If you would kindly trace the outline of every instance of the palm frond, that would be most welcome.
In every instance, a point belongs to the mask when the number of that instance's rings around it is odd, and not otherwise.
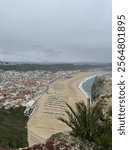
[[[77,113],[78,112],[75,112],[73,108],[67,103],[66,104],[68,108],[69,108],[71,112],[78,121],[79,123],[79,119]]]
[[[79,136],[83,139],[85,138],[91,140],[93,139],[93,134],[96,130],[96,128],[98,120],[100,117],[101,112],[102,108],[102,104],[103,103],[99,102],[93,107],[89,106],[89,107],[86,106],[84,102],[79,102],[75,104],[75,109],[73,109],[67,102],[66,104],[69,109],[65,111],[67,115],[67,117],[69,118],[65,119],[61,117],[60,117],[57,119],[63,122],[69,126],[70,127],[71,127],[74,133]]]
[[[75,129],[68,120],[65,119],[61,117],[58,117],[58,121],[59,120],[66,124],[74,130],[75,130]]]

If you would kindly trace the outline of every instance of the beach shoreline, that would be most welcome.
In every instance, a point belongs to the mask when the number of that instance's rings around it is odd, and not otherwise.
[[[62,78],[58,79],[52,83],[51,83],[49,88],[48,93],[44,93],[37,102],[36,104],[36,108],[35,110],[29,119],[28,124],[28,138],[29,146],[31,146],[37,143],[41,143],[42,142],[48,138],[53,134],[58,133],[56,132],[61,132],[69,130],[71,130],[69,127],[57,119],[60,116],[65,116],[66,105],[65,104],[66,102],[73,107],[74,107],[75,103],[80,101],[84,101],[86,104],[87,105],[88,103],[86,95],[83,93],[79,87],[80,83],[86,79],[99,73],[97,72],[79,72],[81,73],[74,74],[72,78],[66,79],[68,78]]]
[[[86,81],[91,79],[92,78],[96,77],[98,75],[94,75],[88,78],[86,78],[80,82],[79,87],[79,88],[84,94],[85,95],[87,96],[85,97],[89,97],[88,93],[82,88],[84,87],[82,87],[84,82],[86,82]]]

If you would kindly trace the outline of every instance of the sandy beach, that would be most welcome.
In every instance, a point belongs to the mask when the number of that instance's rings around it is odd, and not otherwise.
[[[87,104],[87,100],[85,95],[83,94],[79,88],[79,85],[82,80],[89,77],[94,75],[98,73],[96,72],[81,72],[79,73],[72,76],[74,77],[65,79],[65,78],[58,79],[51,84],[49,88],[49,91],[41,96],[36,105],[36,108],[34,112],[30,118],[28,122],[28,136],[29,146],[42,142],[48,138],[53,134],[58,132],[62,132],[67,130],[71,130],[69,127],[60,121],[59,121],[56,119],[60,116],[64,117],[65,115],[65,111],[67,108],[65,104],[65,102],[69,103],[72,107],[74,107],[75,103],[79,101],[85,101],[86,105]]]

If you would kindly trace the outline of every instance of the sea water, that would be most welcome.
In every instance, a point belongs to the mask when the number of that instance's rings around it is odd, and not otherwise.
[[[92,86],[96,76],[94,76],[86,80],[82,83],[82,87],[88,97],[91,98],[91,94]]]
[[[96,76],[92,76],[89,78],[87,78],[82,81],[79,86],[80,90],[85,94],[88,99],[89,97],[89,103],[91,106],[91,89]]]

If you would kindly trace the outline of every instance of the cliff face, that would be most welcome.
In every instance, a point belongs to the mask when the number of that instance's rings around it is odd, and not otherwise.
[[[100,100],[104,105],[103,106],[103,113],[106,118],[108,114],[109,116],[109,112],[110,110],[108,109],[111,109],[112,103],[112,80],[110,76],[108,75],[100,75],[96,77],[94,82],[92,86],[92,104],[93,106],[97,104]],[[111,118],[111,115],[110,116]]]
[[[92,87],[92,101],[94,101],[99,98],[103,96],[111,96],[112,94],[112,81],[110,76],[106,75],[100,75],[96,77]]]

